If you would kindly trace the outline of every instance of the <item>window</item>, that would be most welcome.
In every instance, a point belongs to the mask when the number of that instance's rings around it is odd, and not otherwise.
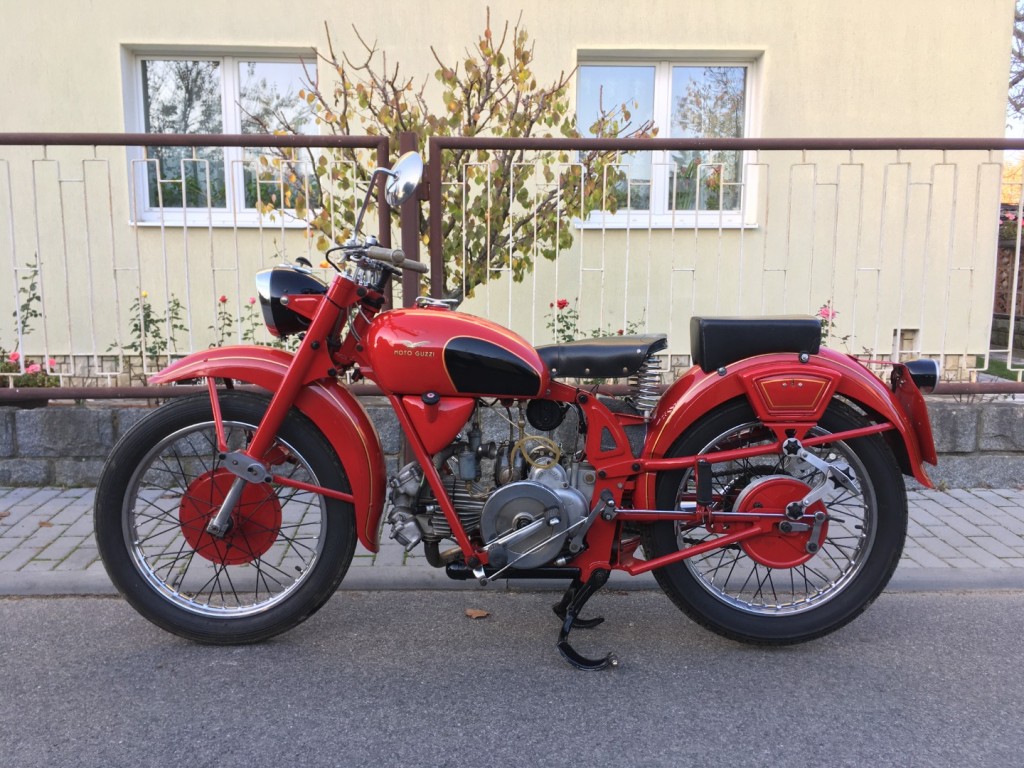
[[[176,55],[139,53],[132,60],[133,98],[128,99],[130,130],[147,133],[196,133],[261,134],[282,130],[301,133],[316,133],[312,107],[298,94],[307,85],[307,68],[299,59],[258,55]],[[135,221],[151,221],[226,224],[258,221],[259,213],[274,208],[294,208],[300,195],[306,202],[317,195],[311,161],[300,152],[253,148],[177,147],[149,146],[138,150],[131,156],[135,194]]]
[[[599,62],[581,62],[578,72],[577,116],[581,131],[588,136],[600,116],[626,105],[633,128],[650,122],[658,129],[658,137],[687,138],[739,138],[749,135],[751,78],[751,62],[726,61],[702,62],[674,61]],[[743,207],[750,179],[745,179],[744,153],[734,151],[640,152],[623,155],[617,168],[621,173],[612,191],[621,212],[590,217],[590,223],[609,225],[648,222],[670,226],[741,226],[744,222]]]

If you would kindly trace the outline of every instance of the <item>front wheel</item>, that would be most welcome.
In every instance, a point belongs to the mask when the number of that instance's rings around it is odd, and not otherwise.
[[[164,405],[133,427],[115,447],[104,468],[96,493],[95,525],[98,548],[112,582],[139,613],[163,629],[196,641],[223,644],[261,641],[293,627],[318,610],[336,590],[353,556],[356,537],[352,505],[308,491],[274,483],[246,484],[223,537],[214,538],[206,530],[206,524],[218,510],[235,477],[222,463],[209,396],[199,394]],[[348,483],[335,455],[315,425],[297,411],[290,412],[264,459],[274,476],[348,493]],[[267,407],[267,398],[249,393],[220,393],[220,404],[228,452],[247,447]]]
[[[820,535],[820,549],[809,553],[809,532],[783,533],[776,525],[770,533],[662,567],[654,572],[657,582],[679,608],[699,624],[732,639],[759,644],[785,644],[806,641],[838,629],[858,615],[883,591],[898,563],[906,533],[907,501],[902,475],[888,445],[877,435],[844,442],[834,442],[808,450],[827,462],[844,462],[859,486],[859,493],[830,480],[827,496],[809,509],[826,511],[829,519]],[[703,453],[711,464],[716,512],[754,511],[758,508],[782,509],[817,486],[823,475],[807,462],[775,453],[741,461],[715,462],[714,453],[774,443],[774,433],[759,422],[746,402],[735,401],[712,413],[679,439],[667,453],[672,458]],[[665,522],[645,527],[642,546],[650,559],[723,536],[704,527]],[[658,508],[667,510],[695,497],[695,475],[691,470],[661,473],[656,486]],[[833,401],[811,434],[822,435],[867,426],[867,420],[845,403]]]

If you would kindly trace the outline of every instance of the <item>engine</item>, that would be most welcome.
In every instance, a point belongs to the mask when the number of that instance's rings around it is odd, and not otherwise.
[[[526,433],[522,411],[517,422],[503,415],[509,426],[508,440],[484,442],[481,408],[477,408],[469,430],[433,459],[466,534],[479,539],[487,549],[492,567],[535,568],[555,561],[566,550],[573,530],[583,523],[590,510],[596,476],[594,467],[550,437]],[[392,526],[391,537],[410,550],[422,541],[428,561],[437,567],[461,555],[458,547],[441,554],[439,543],[453,537],[452,528],[425,480],[418,462],[407,464],[390,482],[390,504],[387,520]],[[526,409],[531,425],[552,430],[560,424],[564,409],[556,416],[548,406],[561,409],[558,404],[546,403],[542,411]]]

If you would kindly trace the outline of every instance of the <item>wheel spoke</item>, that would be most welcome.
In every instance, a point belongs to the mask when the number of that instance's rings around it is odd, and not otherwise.
[[[778,614],[809,609],[841,592],[863,565],[870,550],[877,511],[871,486],[862,461],[848,444],[836,442],[809,449],[824,460],[845,462],[862,488],[858,493],[842,486],[830,488],[822,503],[831,516],[844,522],[831,521],[821,547],[813,555],[802,553],[807,534],[788,543],[777,530],[753,539],[736,546],[735,550],[716,550],[682,561],[702,586],[721,601],[750,613]],[[776,444],[775,434],[754,422],[737,426],[711,441],[701,452],[711,461],[715,506],[723,511],[737,511],[737,502],[753,481],[772,482],[773,478],[791,478],[809,489],[817,487],[823,479],[822,473],[801,460],[774,454],[714,463],[715,453]],[[676,525],[679,548],[718,537],[705,528],[703,533]],[[692,500],[695,492],[694,473],[689,469],[682,476],[675,501]],[[774,560],[793,558],[793,567],[780,567]],[[817,426],[812,435],[828,434]],[[761,546],[760,541],[773,542]]]
[[[326,521],[325,498],[305,490],[282,486],[250,485],[246,489],[231,517],[231,526],[221,539],[205,533],[206,522],[218,509],[232,478],[222,466],[211,424],[201,422],[167,436],[150,450],[137,467],[126,508],[132,510],[126,519],[125,538],[138,571],[164,599],[189,612],[212,616],[240,616],[263,610],[284,599],[309,576],[323,546]],[[282,476],[313,485],[322,484],[302,457],[291,446],[279,441],[276,448],[288,459],[279,466]],[[248,443],[256,427],[225,420],[225,438],[233,450]]]

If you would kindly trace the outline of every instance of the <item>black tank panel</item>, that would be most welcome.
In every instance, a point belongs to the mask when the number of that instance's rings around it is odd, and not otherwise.
[[[471,337],[460,337],[451,340],[444,348],[444,364],[457,391],[464,394],[524,396],[534,397],[540,394],[541,379],[539,373],[523,360],[497,344]]]

